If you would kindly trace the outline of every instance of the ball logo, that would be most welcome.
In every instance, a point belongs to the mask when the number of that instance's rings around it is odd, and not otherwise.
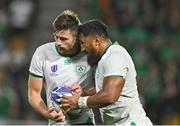
[[[53,103],[52,103],[56,110],[57,111],[61,110],[59,109],[64,109],[60,107],[62,107],[62,103],[61,99],[63,95],[70,96],[74,95],[73,94],[70,88],[69,88],[65,86],[57,86],[59,87],[55,87],[51,93],[51,99]],[[71,116],[71,118],[75,118],[74,119],[78,116],[72,116],[74,115],[76,115],[82,112],[82,110],[80,109],[74,109],[76,110],[72,110],[67,113],[68,114],[70,114]]]
[[[56,72],[58,68],[58,66],[57,65],[53,65],[52,67],[51,65],[51,70],[52,72]]]

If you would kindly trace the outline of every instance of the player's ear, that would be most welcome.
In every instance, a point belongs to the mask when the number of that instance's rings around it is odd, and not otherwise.
[[[97,47],[98,45],[98,48],[100,44],[100,40],[99,36],[96,36],[95,39],[95,46]]]

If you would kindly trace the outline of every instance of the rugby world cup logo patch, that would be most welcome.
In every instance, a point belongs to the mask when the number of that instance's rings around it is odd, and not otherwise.
[[[52,67],[51,65],[51,70],[52,72],[56,72],[58,68],[58,66],[57,65],[53,65]]]

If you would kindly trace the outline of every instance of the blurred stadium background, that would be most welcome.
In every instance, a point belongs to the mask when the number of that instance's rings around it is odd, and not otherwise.
[[[47,124],[47,121],[40,115],[35,112],[27,102],[27,88],[28,70],[31,58],[37,46],[50,41],[53,41],[52,28],[52,23],[56,16],[62,11],[66,9],[70,9],[77,12],[82,22],[94,18],[102,19],[109,27],[110,34],[113,41],[117,41],[129,51],[134,60],[138,75],[137,78],[141,101],[148,115],[154,124],[172,124],[180,124],[180,58],[180,0],[0,0],[0,124]]]

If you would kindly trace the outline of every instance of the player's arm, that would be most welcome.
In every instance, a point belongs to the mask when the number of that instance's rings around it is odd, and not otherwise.
[[[121,78],[123,77],[107,76],[109,77],[105,77],[103,81],[103,86],[102,90],[99,91],[99,92],[92,96],[89,96],[87,99],[87,106],[91,108],[97,107],[101,107],[109,105],[115,103],[117,101],[121,94],[122,88],[124,87],[125,79]]]
[[[103,86],[102,90],[101,90],[95,94],[91,96],[85,97],[79,97],[76,95],[69,97],[71,96],[63,96],[62,99],[63,106],[72,109],[79,108],[90,107],[88,108],[102,107],[115,103],[117,101],[121,94],[121,92],[125,82],[125,81],[126,80],[121,77],[111,76],[107,76],[109,77],[105,77],[103,81]]]
[[[50,109],[49,111],[41,96],[41,92],[43,85],[43,79],[41,78],[34,77],[30,75],[29,74],[28,85],[28,100],[31,106],[37,111],[43,115],[46,119],[50,119],[56,121],[63,121],[65,117],[64,116],[62,112],[60,111],[61,112],[56,112],[54,108],[50,108]]]
[[[91,96],[95,94],[96,94],[96,92],[95,88],[83,88],[83,90],[82,88],[83,92],[81,96]]]
[[[95,88],[94,87],[88,88],[83,88],[78,84],[74,83],[76,84],[73,84],[70,86],[69,87],[73,92],[80,95],[81,96],[91,96],[95,94],[96,92]]]
[[[43,79],[41,78],[37,78],[30,75],[29,74],[28,85],[28,100],[30,104],[35,110],[39,112],[44,116],[46,116],[47,108],[44,102],[41,97],[41,92],[43,83]]]

